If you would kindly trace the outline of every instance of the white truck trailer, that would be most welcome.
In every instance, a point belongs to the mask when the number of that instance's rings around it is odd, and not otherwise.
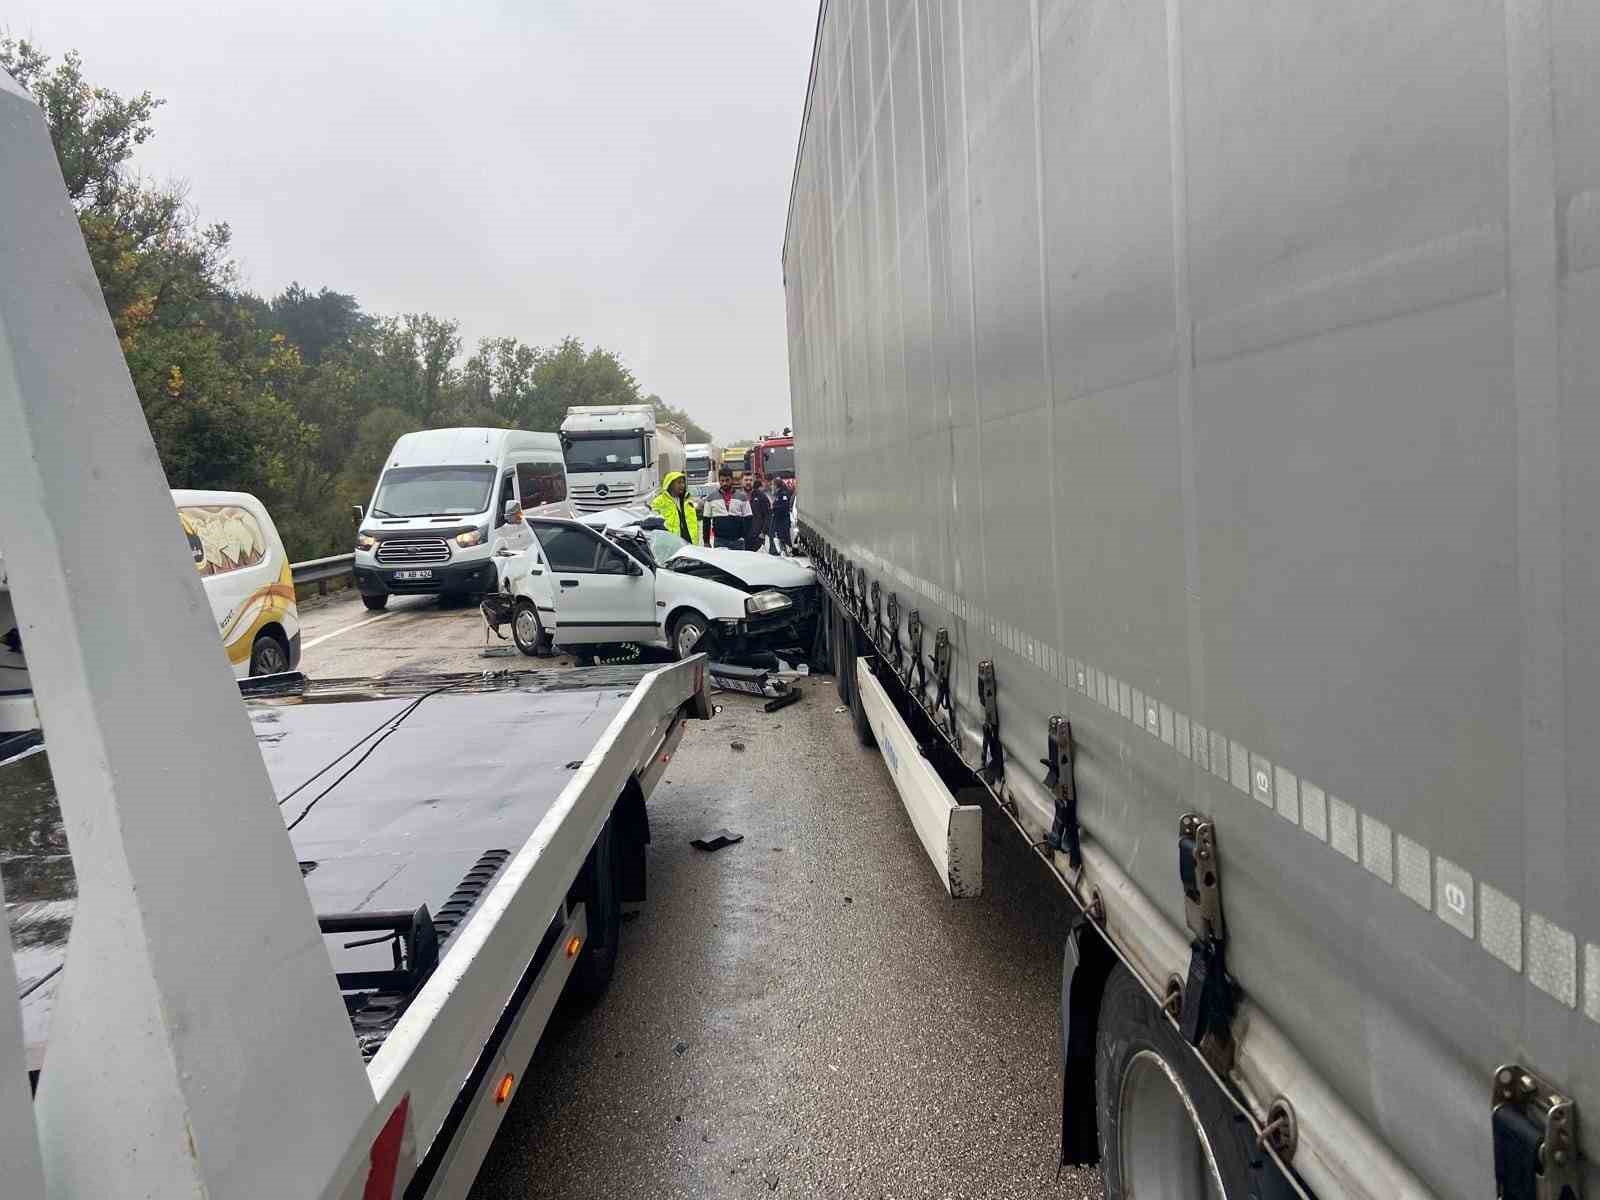
[[[42,114],[3,72],[0,76],[0,538],[18,645],[42,731],[0,733],[0,998],[0,1190],[8,1200],[179,1197],[369,1200],[465,1196],[559,993],[570,983],[597,995],[615,964],[623,900],[641,891],[646,798],[664,770],[687,717],[707,715],[701,657],[660,669],[313,683],[291,674],[237,683],[215,644],[215,625],[69,203]]]
[[[834,597],[834,643],[863,734],[876,738],[953,893],[971,888],[974,812],[1015,824],[1082,908],[1063,974],[1064,1160],[1102,1163],[1109,1196],[1567,1197],[1596,1193],[1600,1090],[1600,804],[1600,338],[1600,8],[1553,2],[1052,0],[997,4],[827,0],[819,21],[783,250],[793,407],[807,496],[801,536]]]

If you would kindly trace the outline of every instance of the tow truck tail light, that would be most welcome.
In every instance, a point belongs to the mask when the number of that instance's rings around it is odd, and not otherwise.
[[[370,1166],[362,1195],[364,1200],[393,1200],[399,1169],[399,1161],[409,1113],[409,1093],[404,1096],[388,1118],[372,1145],[369,1157]]]

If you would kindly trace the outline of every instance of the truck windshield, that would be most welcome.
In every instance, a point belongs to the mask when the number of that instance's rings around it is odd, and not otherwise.
[[[792,477],[795,473],[795,457],[793,447],[775,447],[765,450],[764,473],[769,476],[782,475]]]
[[[383,475],[373,506],[373,515],[380,517],[406,517],[477,514],[488,510],[496,469],[489,465],[439,466],[389,468]]]
[[[642,467],[645,463],[643,438],[637,435],[595,436],[568,435],[565,452],[568,473],[583,472],[630,471]]]

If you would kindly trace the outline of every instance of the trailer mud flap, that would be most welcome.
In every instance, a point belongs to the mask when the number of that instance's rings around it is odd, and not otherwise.
[[[922,753],[919,744],[869,666],[868,660],[860,657],[855,664],[856,684],[864,711],[903,804],[932,863],[950,895],[957,898],[979,896],[982,890],[982,810],[978,805],[961,803],[948,789]]]

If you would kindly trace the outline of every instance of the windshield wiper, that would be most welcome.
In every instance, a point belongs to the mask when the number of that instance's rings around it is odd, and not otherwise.
[[[371,511],[372,515],[394,518],[400,516],[381,508],[375,507]]]

